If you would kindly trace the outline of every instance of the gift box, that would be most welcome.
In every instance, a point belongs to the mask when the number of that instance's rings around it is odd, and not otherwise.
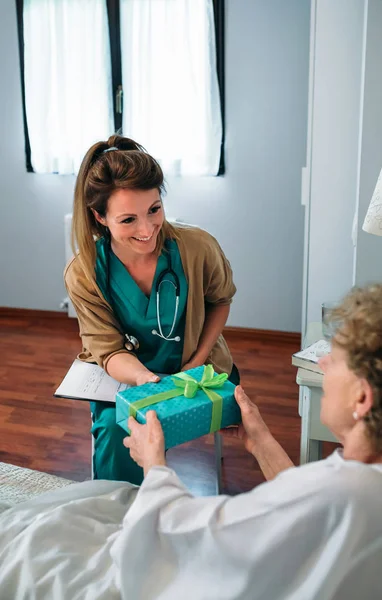
[[[141,425],[146,422],[146,414],[150,409],[155,411],[163,428],[166,449],[176,446],[228,426],[240,423],[241,419],[241,413],[234,397],[235,386],[227,380],[228,376],[224,373],[218,375],[214,373],[212,365],[207,365],[165,377],[159,383],[149,383],[136,387],[132,387],[117,393],[116,398],[116,413],[117,423],[128,433],[127,419],[132,415]]]

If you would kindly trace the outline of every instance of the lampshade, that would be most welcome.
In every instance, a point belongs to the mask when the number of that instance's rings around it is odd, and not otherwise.
[[[365,232],[377,235],[382,236],[382,171],[381,169],[375,188],[364,222],[362,228]]]

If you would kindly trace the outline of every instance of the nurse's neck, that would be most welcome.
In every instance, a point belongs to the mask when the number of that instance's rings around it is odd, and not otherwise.
[[[133,248],[131,243],[120,243],[113,239],[111,242],[111,248],[113,252],[122,263],[128,268],[143,268],[152,266],[154,264],[156,265],[158,257],[154,246],[153,250],[150,252],[151,248],[143,246],[141,251],[138,247],[138,251]]]

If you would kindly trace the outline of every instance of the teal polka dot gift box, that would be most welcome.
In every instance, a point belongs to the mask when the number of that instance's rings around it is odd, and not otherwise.
[[[131,416],[135,417],[138,422],[144,424],[146,420],[145,414],[150,410],[155,410],[163,428],[166,449],[176,446],[228,426],[240,423],[241,419],[241,413],[234,397],[235,386],[227,380],[227,374],[215,374],[212,365],[208,365],[195,368],[188,371],[165,377],[158,383],[148,383],[141,386],[132,387],[116,394],[116,413],[117,423],[128,433],[127,419]]]

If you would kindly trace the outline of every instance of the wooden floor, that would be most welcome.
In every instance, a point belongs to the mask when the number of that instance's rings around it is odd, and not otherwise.
[[[90,416],[88,403],[54,398],[53,394],[80,349],[77,322],[62,315],[54,317],[36,311],[35,315],[8,316],[0,313],[0,461],[47,472],[80,481],[90,477]],[[234,332],[226,335],[235,361],[241,373],[242,384],[248,395],[256,401],[267,424],[296,464],[299,456],[300,420],[298,414],[298,388],[295,382],[296,370],[291,365],[291,354],[299,349],[298,340],[283,337],[271,339],[243,337]],[[213,437],[208,436],[169,451],[169,462],[188,486],[197,494],[211,494],[215,492],[215,475]],[[235,439],[224,442],[223,479],[224,491],[233,494],[248,490],[264,480],[256,462]]]

